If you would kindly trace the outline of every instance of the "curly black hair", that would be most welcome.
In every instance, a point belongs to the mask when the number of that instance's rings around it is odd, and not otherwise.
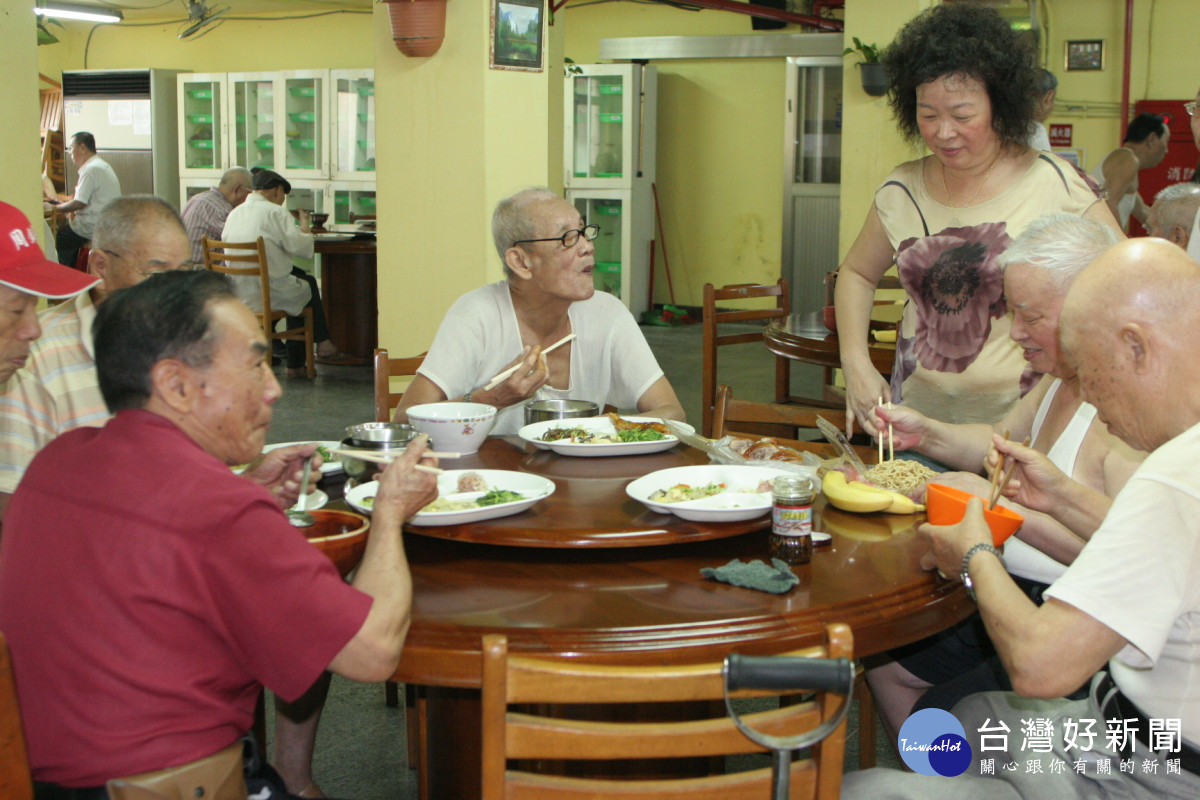
[[[889,102],[902,135],[910,142],[919,142],[921,138],[917,117],[916,87],[947,75],[967,75],[985,84],[991,105],[992,125],[1004,149],[1018,151],[1026,147],[1039,85],[1035,53],[1030,42],[1019,34],[993,9],[966,2],[955,2],[932,7],[908,22],[882,54],[881,59],[889,79]]]

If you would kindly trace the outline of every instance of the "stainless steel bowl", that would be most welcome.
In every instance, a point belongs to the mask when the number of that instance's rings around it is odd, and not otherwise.
[[[348,426],[344,428],[351,445],[358,447],[403,446],[416,435],[416,431],[412,426],[400,423],[384,422],[371,422]]]
[[[549,400],[535,400],[527,402],[524,407],[524,418],[526,424],[550,420],[593,417],[599,413],[599,407],[595,402],[578,400],[547,399]]]

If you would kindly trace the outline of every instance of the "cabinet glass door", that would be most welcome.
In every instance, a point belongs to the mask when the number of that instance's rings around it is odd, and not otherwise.
[[[376,212],[376,194],[374,190],[360,189],[335,189],[334,196],[333,222],[337,224],[345,224],[357,221],[365,216],[373,219]]]
[[[626,155],[623,148],[625,117],[623,112],[626,83],[623,75],[604,75],[600,76],[576,76],[573,80],[572,102],[574,110],[573,178],[622,178],[626,169]]]
[[[284,94],[285,111],[284,130],[287,144],[285,164],[288,171],[302,170],[311,171],[322,170],[324,166],[322,162],[324,127],[325,123],[322,103],[323,81],[317,77],[289,77],[284,80]]]
[[[260,167],[277,170],[275,131],[275,92],[274,83],[270,78],[258,79],[234,79],[232,89],[234,100],[234,122],[236,162],[248,168]]]
[[[375,169],[375,99],[373,78],[362,76],[357,77],[339,76],[335,74],[333,78],[335,95],[336,134],[334,161],[336,176],[344,179],[373,178]]]
[[[210,80],[185,80],[181,81],[183,89],[181,94],[184,149],[183,155],[185,170],[220,170],[223,165],[221,146],[221,98],[222,83]]]
[[[573,202],[587,224],[600,225],[600,231],[595,241],[593,281],[596,289],[622,297],[623,245],[623,200],[611,198],[576,198]]]

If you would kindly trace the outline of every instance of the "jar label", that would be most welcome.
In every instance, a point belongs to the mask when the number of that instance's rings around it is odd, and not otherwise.
[[[772,518],[772,534],[780,536],[796,537],[811,535],[812,527],[812,505],[794,506],[785,506],[777,505],[773,507]]]

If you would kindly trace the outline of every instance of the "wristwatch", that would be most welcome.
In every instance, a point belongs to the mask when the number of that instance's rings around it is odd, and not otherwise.
[[[975,544],[967,550],[963,558],[960,576],[963,584],[972,600],[976,600],[973,582],[967,570],[972,559],[978,552],[983,551],[989,552],[993,554],[999,559],[1002,566],[1006,568],[1006,564],[1001,553],[993,544],[984,542]]]
[[[472,402],[472,396],[475,390],[473,389],[464,394],[463,398],[463,402],[467,402],[468,403]]]

